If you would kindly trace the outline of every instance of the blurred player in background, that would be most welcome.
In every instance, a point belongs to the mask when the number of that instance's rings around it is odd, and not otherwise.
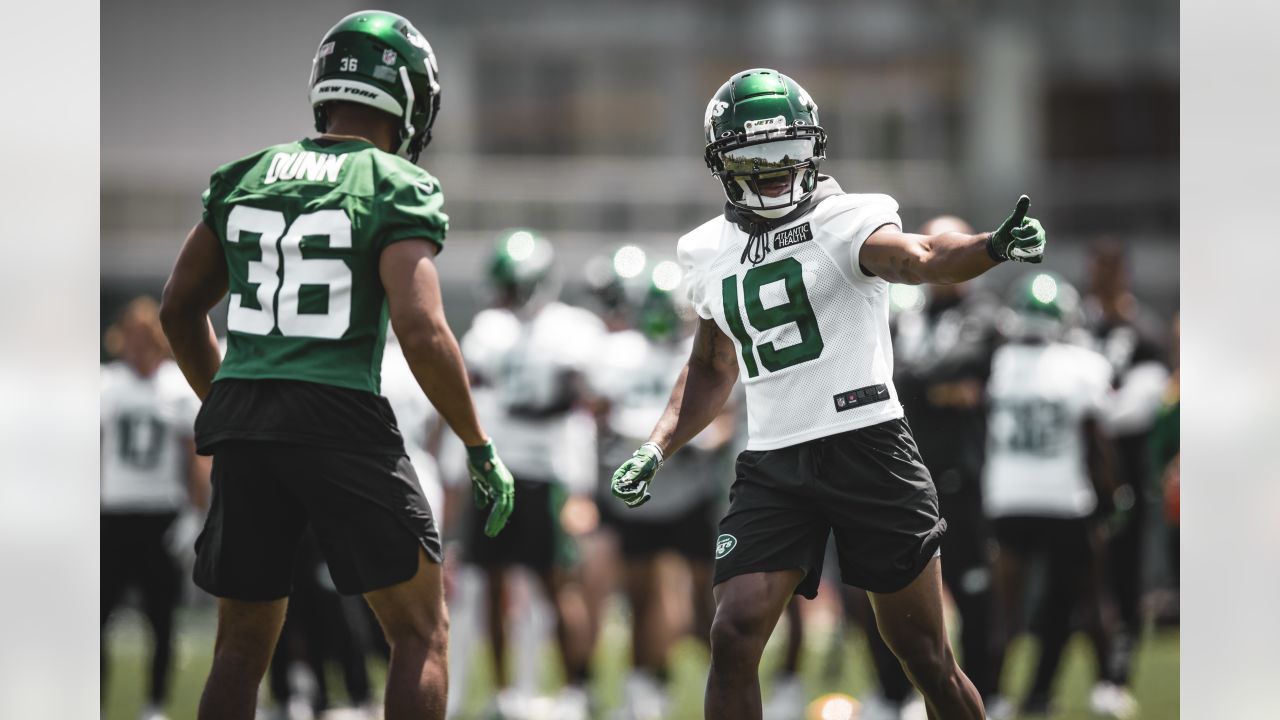
[[[421,387],[466,446],[478,501],[494,506],[485,530],[499,533],[513,504],[512,482],[475,414],[462,357],[444,316],[435,264],[448,227],[438,181],[415,164],[440,108],[436,60],[426,40],[403,16],[369,10],[347,16],[325,34],[314,56],[310,87],[318,136],[268,148],[215,170],[204,199],[204,216],[187,237],[167,284],[161,313],[164,329],[185,377],[203,403],[195,428],[198,450],[214,455],[212,507],[197,546],[195,583],[219,598],[216,649],[199,711],[203,719],[246,720],[255,714],[257,690],[283,623],[291,583],[294,548],[307,525],[315,535],[339,593],[364,595],[379,619],[391,649],[385,697],[386,718],[442,718],[447,694],[447,612],[444,605],[439,534],[386,399],[377,394],[388,318]],[[221,359],[207,312],[229,291],[227,356]]]
[[[1117,522],[1108,543],[1108,584],[1121,620],[1113,647],[1114,656],[1106,660],[1114,680],[1127,688],[1131,681],[1131,667],[1142,626],[1141,604],[1145,574],[1143,538],[1148,529],[1149,439],[1169,376],[1158,327],[1129,289],[1131,271],[1124,245],[1116,239],[1102,238],[1089,247],[1089,290],[1085,305],[1087,327],[1096,348],[1112,365],[1115,399],[1103,425],[1116,443],[1120,464],[1116,479]]]
[[[196,455],[193,425],[199,405],[173,361],[161,328],[157,303],[150,297],[138,297],[127,304],[118,321],[108,329],[105,340],[107,351],[118,359],[102,367],[100,399],[101,467],[101,686],[105,701],[108,655],[106,626],[111,614],[131,586],[140,591],[141,609],[152,631],[153,642],[147,699],[142,720],[163,720],[173,656],[173,622],[182,587],[181,566],[170,546],[178,516],[191,506],[203,511],[208,507],[209,461]]]
[[[720,498],[728,476],[737,423],[732,403],[727,403],[717,418],[666,468],[671,485],[669,492],[633,512],[609,508],[604,513],[609,525],[617,533],[625,569],[625,591],[631,610],[632,670],[624,685],[624,720],[661,720],[672,710],[666,689],[670,651],[685,629],[677,625],[679,606],[691,607],[693,635],[708,645],[713,608],[711,573]],[[655,262],[642,297],[635,305],[635,329],[611,332],[592,375],[595,394],[604,398],[599,432],[601,468],[608,467],[603,477],[639,443],[644,441],[664,409],[669,392],[689,353],[691,329],[674,294],[681,281],[681,268],[673,260]],[[691,579],[692,597],[675,595],[691,584],[681,581],[682,571]]]
[[[592,312],[559,302],[553,271],[554,253],[550,242],[533,231],[518,228],[499,236],[489,266],[489,279],[496,295],[494,306],[478,313],[462,341],[462,350],[477,387],[481,415],[501,439],[521,502],[510,518],[508,531],[495,539],[482,534],[483,516],[472,516],[465,543],[466,560],[484,569],[488,588],[489,630],[499,694],[495,701],[500,712],[510,715],[529,700],[512,684],[507,667],[509,570],[518,565],[532,571],[554,610],[556,637],[567,683],[556,699],[556,717],[570,719],[587,716],[587,684],[591,647],[589,620],[576,569],[576,547],[560,520],[572,495],[580,501],[592,488],[595,436],[585,409],[587,387],[584,374],[605,328]]]
[[[758,666],[764,646],[793,593],[815,597],[828,537],[834,532],[843,581],[871,591],[880,631],[924,696],[932,717],[960,720],[983,718],[981,698],[954,660],[944,622],[938,550],[945,529],[932,479],[920,458],[893,387],[887,297],[889,283],[952,283],[971,279],[1006,260],[1040,262],[1047,238],[1038,222],[1026,217],[1030,200],[1025,195],[995,232],[972,235],[952,232],[931,236],[903,233],[895,200],[882,194],[845,194],[834,180],[817,172],[827,142],[812,98],[790,78],[769,69],[737,72],[710,98],[704,119],[705,159],[729,200],[722,213],[680,239],[677,251],[689,277],[690,298],[700,318],[691,355],[650,438],[614,475],[612,491],[630,507],[644,504],[660,465],[716,418],[740,375],[745,383],[748,438],[717,540],[712,660],[705,705],[707,718],[753,719],[761,716]]]
[[[961,665],[982,695],[988,714],[994,718],[1007,714],[1007,704],[998,695],[998,667],[996,661],[989,529],[983,511],[981,485],[986,439],[986,386],[993,354],[1001,341],[997,322],[1002,309],[997,299],[967,283],[929,285],[924,293],[905,293],[925,304],[917,311],[896,313],[894,322],[895,382],[923,460],[935,482],[947,531],[942,543],[944,581],[956,605],[961,625]],[[925,223],[918,231],[925,236],[946,232],[972,233],[974,228],[956,216],[940,216]],[[914,288],[898,286],[891,293],[910,291]],[[884,645],[872,642],[873,649]]]
[[[1115,453],[1101,426],[1110,401],[1111,365],[1097,352],[1062,341],[1080,306],[1075,290],[1058,275],[1042,273],[1022,279],[1015,287],[1011,304],[1018,314],[1009,343],[996,351],[987,388],[990,411],[987,458],[984,474],[984,503],[999,545],[998,576],[1001,598],[1002,640],[1005,648],[1021,627],[1030,563],[1042,557],[1047,563],[1041,622],[1036,626],[1041,650],[1032,686],[1022,708],[1024,715],[1049,714],[1052,685],[1070,632],[1072,612],[1079,605],[1085,610],[1086,626],[1100,659],[1108,657],[1110,637],[1102,616],[1102,556],[1095,519],[1109,516]],[[1132,699],[1113,693],[1094,705],[1094,711],[1108,717],[1131,717]],[[1110,680],[1105,667],[1098,668],[1101,682]]]
[[[1151,432],[1150,455],[1151,481],[1155,496],[1160,499],[1161,518],[1160,529],[1172,596],[1163,608],[1158,608],[1157,623],[1177,623],[1179,617],[1178,594],[1180,578],[1180,318],[1176,314],[1173,319],[1169,353],[1172,372],[1161,399],[1161,405]]]

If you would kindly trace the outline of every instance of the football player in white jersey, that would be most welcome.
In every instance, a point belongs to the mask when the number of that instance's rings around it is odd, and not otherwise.
[[[633,670],[624,686],[624,716],[628,720],[659,720],[670,714],[666,685],[668,657],[682,632],[675,606],[692,608],[692,634],[707,643],[714,604],[711,594],[712,563],[718,513],[731,468],[731,455],[737,431],[737,416],[732,401],[683,453],[666,465],[664,477],[671,479],[670,489],[639,510],[604,507],[602,515],[618,538],[625,571],[624,585],[630,607]],[[638,277],[640,298],[627,304],[633,311],[635,329],[613,331],[592,375],[593,391],[603,399],[599,414],[600,459],[606,480],[617,463],[648,437],[653,425],[664,411],[672,382],[677,378],[689,353],[692,327],[684,315],[693,311],[680,303],[675,293],[682,275],[679,265],[669,259],[652,263],[652,271]],[[692,581],[692,597],[674,595],[689,584],[680,581],[684,571]]]
[[[510,448],[504,456],[520,494],[505,533],[494,539],[483,534],[483,518],[473,515],[464,541],[467,560],[485,570],[489,600],[489,627],[498,686],[508,691],[497,698],[501,707],[516,696],[506,670],[508,568],[521,565],[536,575],[556,614],[556,635],[565,668],[566,686],[558,699],[557,715],[568,719],[584,715],[591,646],[589,620],[576,575],[576,546],[560,522],[564,506],[591,491],[595,472],[595,428],[585,407],[585,372],[604,327],[592,312],[558,302],[553,272],[554,254],[550,243],[538,233],[525,229],[506,231],[498,239],[489,268],[489,278],[497,294],[495,306],[478,313],[460,345],[475,383],[478,414]]]
[[[1040,262],[1046,245],[1041,224],[1026,216],[1030,200],[1023,195],[1012,214],[993,233],[921,235],[903,232],[895,200],[883,194],[845,194],[834,180],[817,172],[827,141],[813,100],[795,81],[771,69],[754,69],[735,74],[714,94],[705,112],[706,162],[723,186],[728,202],[723,213],[679,239],[678,254],[688,276],[690,298],[700,318],[691,355],[650,438],[614,475],[613,490],[629,506],[644,504],[661,463],[712,422],[740,376],[745,386],[748,434],[717,541],[712,659],[705,706],[707,718],[760,718],[758,665],[765,643],[792,594],[815,596],[826,539],[834,533],[843,581],[870,591],[882,634],[926,699],[932,717],[962,720],[984,716],[980,697],[953,657],[943,618],[937,549],[944,529],[932,480],[922,463],[893,388],[887,297],[889,283],[947,283],[968,280],[1007,260]]]
[[[1101,614],[1101,555],[1091,519],[1111,513],[1116,462],[1114,449],[1102,429],[1102,421],[1110,410],[1112,369],[1104,355],[1062,340],[1080,303],[1075,289],[1055,274],[1039,273],[1017,283],[1012,304],[1019,316],[1010,341],[995,352],[987,388],[989,412],[987,461],[983,473],[984,506],[998,543],[997,576],[1001,600],[1002,640],[1005,646],[1020,627],[1028,564],[1037,556],[1048,556],[1048,580],[1039,627],[1040,656],[1030,692],[1023,705],[1024,714],[1048,714],[1052,684],[1069,634],[1071,615],[1079,604],[1086,612],[1086,625],[1099,659],[1099,677],[1105,681],[1109,671],[1103,659],[1110,657],[1110,634]],[[1131,700],[1109,692],[1094,709],[1105,717],[1131,717],[1136,710]]]
[[[107,335],[107,349],[121,359],[101,368],[101,565],[102,689],[105,698],[107,661],[106,622],[128,588],[135,585],[141,592],[142,609],[153,631],[154,645],[150,669],[148,702],[142,718],[149,720],[163,719],[173,647],[173,614],[180,598],[182,568],[168,546],[178,516],[194,503],[201,508],[207,507],[209,463],[195,454],[193,423],[200,404],[171,358],[160,324],[156,301],[143,296],[130,302]]]

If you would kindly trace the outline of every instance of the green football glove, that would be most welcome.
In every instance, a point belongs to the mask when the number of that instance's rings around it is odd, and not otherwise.
[[[1008,260],[1032,263],[1042,262],[1047,240],[1045,232],[1038,220],[1025,217],[1031,201],[1027,195],[1021,195],[1014,212],[998,229],[988,235],[987,250],[991,258],[999,263]]]
[[[663,462],[662,450],[654,443],[646,442],[626,461],[622,464],[612,477],[612,493],[628,506],[633,508],[642,505],[650,499],[649,487]]]
[[[496,537],[505,525],[514,507],[514,478],[497,455],[492,442],[487,442],[480,446],[467,446],[468,470],[472,481],[473,497],[478,507],[484,507],[492,503],[492,509],[485,524],[484,533],[490,537]]]

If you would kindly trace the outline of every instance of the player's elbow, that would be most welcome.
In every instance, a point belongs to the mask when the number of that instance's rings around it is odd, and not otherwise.
[[[172,338],[186,322],[191,315],[190,304],[172,280],[171,278],[166,284],[162,292],[159,313],[159,318],[162,329],[166,336]]]
[[[393,317],[393,328],[403,351],[407,357],[429,358],[438,354],[452,336],[447,325],[433,323],[429,317],[414,317],[412,318],[403,318],[397,323]]]

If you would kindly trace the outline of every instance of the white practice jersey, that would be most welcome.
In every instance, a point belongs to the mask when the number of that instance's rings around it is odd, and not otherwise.
[[[1086,441],[1081,423],[1090,418],[1101,419],[1106,413],[1110,390],[1111,367],[1103,356],[1085,348],[1063,343],[1035,344],[1009,343],[996,351],[988,384],[990,412],[987,459],[984,471],[984,504],[988,517],[1018,516],[1077,518],[1089,515],[1096,506],[1096,496],[1088,473]]]
[[[577,407],[576,384],[584,376],[604,334],[604,323],[590,311],[553,301],[527,320],[507,310],[491,309],[480,312],[460,343],[469,368],[480,380],[474,394],[480,419],[493,440],[501,458],[517,479],[559,481],[576,488],[591,488],[595,472],[595,441],[592,422]]]
[[[123,362],[114,362],[101,367],[100,408],[101,440],[101,507],[104,512],[123,513],[153,513],[178,512],[188,503],[188,455],[185,441],[194,436],[194,422],[200,403],[176,365],[167,360],[151,377],[142,378]]]
[[[610,400],[606,431],[602,434],[600,446],[601,478],[607,485],[613,471],[647,440],[666,407],[673,387],[689,356],[692,340],[673,345],[650,342],[640,331],[628,330],[608,334],[590,376],[594,392]],[[731,471],[718,448],[707,448],[710,432],[704,431],[664,463],[653,498],[644,505],[626,512],[629,519],[652,521],[669,518],[689,509],[728,485],[722,475]]]
[[[418,383],[392,334],[384,352],[381,370],[381,393],[389,402],[404,441],[405,449],[434,515],[437,528],[443,531],[443,487],[437,462],[426,448],[429,430],[436,421],[437,413]]]
[[[689,298],[700,317],[713,320],[737,344],[740,375],[745,387],[749,450],[775,449],[901,417],[903,413],[892,383],[893,359],[888,323],[887,281],[865,273],[857,260],[864,241],[883,225],[901,226],[897,202],[885,194],[836,194],[817,201],[810,211],[767,232],[767,255],[753,265],[748,233],[720,215],[679,239],[678,256],[686,270]]]

